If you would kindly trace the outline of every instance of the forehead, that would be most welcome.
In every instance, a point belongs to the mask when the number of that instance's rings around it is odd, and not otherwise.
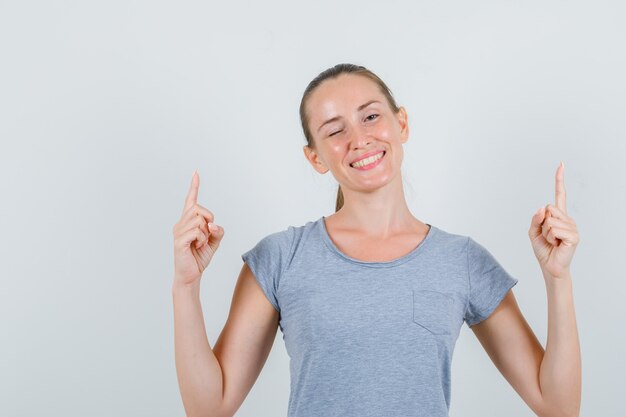
[[[313,123],[322,122],[327,119],[339,115],[355,112],[358,106],[370,100],[378,100],[382,103],[386,103],[386,99],[375,82],[365,76],[352,74],[343,74],[335,78],[326,80],[316,88],[310,96],[307,104],[307,108],[310,120]]]

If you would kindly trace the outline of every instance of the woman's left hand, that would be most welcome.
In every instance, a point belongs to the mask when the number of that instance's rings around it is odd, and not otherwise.
[[[563,171],[565,166],[561,163],[557,169],[556,176],[556,182],[555,205],[549,204],[539,209],[532,218],[531,226],[529,230],[529,236],[535,254],[544,273],[554,278],[569,276],[569,269],[576,247],[580,240],[575,222],[572,218],[567,215],[566,202],[566,196]]]

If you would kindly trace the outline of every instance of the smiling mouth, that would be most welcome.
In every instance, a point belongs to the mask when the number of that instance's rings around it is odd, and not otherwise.
[[[354,168],[359,169],[377,162],[385,156],[386,152],[387,151],[382,151],[382,153],[366,158],[355,163],[348,164],[350,165],[350,166]],[[358,163],[360,165],[354,165]]]

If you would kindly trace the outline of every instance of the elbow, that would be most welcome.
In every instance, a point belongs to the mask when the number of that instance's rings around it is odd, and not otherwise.
[[[553,398],[543,398],[538,409],[539,413],[537,413],[537,417],[580,417],[580,411],[581,399],[580,392],[577,393],[579,394],[568,397],[562,397],[557,400]]]
[[[209,413],[203,417],[233,417],[233,414],[224,410],[220,410]]]
[[[234,413],[232,411],[221,408],[221,409],[212,413],[210,413],[208,417],[233,417],[234,415]]]
[[[209,412],[211,413],[201,414],[186,414],[186,417],[234,417],[230,414],[227,414],[215,412]]]
[[[564,407],[554,408],[547,410],[543,410],[545,411],[539,414],[538,413],[538,417],[580,417],[580,409],[579,405],[573,405],[570,407]]]
[[[575,412],[562,412],[558,414],[553,415],[555,416],[562,417],[579,417],[580,415],[581,414],[577,411]]]
[[[209,411],[200,412],[186,411],[185,416],[188,417],[233,417],[233,414],[223,409],[219,408],[214,408]]]

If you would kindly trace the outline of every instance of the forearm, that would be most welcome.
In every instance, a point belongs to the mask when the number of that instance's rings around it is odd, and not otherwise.
[[[174,310],[175,356],[176,368],[179,386],[187,417],[214,417],[218,416],[222,401],[223,384],[221,367],[208,342],[199,295],[199,284],[193,288],[173,286],[172,290]]]
[[[548,303],[548,332],[545,353],[541,364],[539,377],[542,396],[547,409],[552,410],[554,416],[579,416],[581,397],[581,367],[580,348],[574,306],[572,283],[570,274],[557,278],[552,277],[544,272],[544,277],[546,284]]]

